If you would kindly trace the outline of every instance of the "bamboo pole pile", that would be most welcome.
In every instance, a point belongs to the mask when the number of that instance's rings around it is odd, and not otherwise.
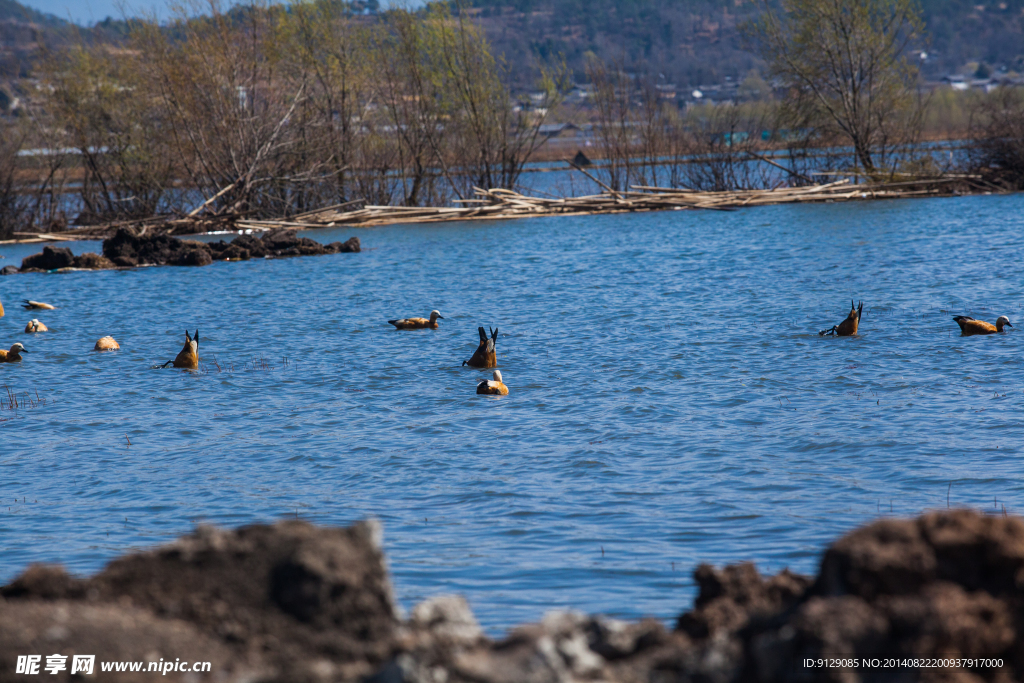
[[[687,209],[732,210],[743,207],[774,204],[839,201],[942,195],[951,193],[952,187],[945,187],[960,180],[946,179],[851,185],[849,180],[802,187],[712,192],[649,186],[632,186],[630,191],[616,191],[610,188],[599,194],[578,197],[546,198],[526,195],[507,189],[475,189],[475,199],[457,200],[459,207],[414,207],[359,205],[352,207],[332,207],[291,218],[276,220],[239,220],[236,227],[257,230],[281,228],[314,228],[339,226],[368,227],[400,223],[420,223],[517,218],[552,215],[577,215]]]

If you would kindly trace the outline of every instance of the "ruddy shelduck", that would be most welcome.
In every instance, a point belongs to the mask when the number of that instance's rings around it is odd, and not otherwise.
[[[32,333],[48,331],[48,327],[37,319],[33,319],[27,323],[25,330],[26,333]]]
[[[162,366],[173,365],[173,367],[194,370],[198,369],[198,364],[199,360],[198,353],[198,345],[199,339],[198,328],[196,331],[194,337],[190,336],[187,329],[185,330],[186,341],[182,349],[173,361],[169,361]]]
[[[120,346],[113,337],[108,335],[98,340],[93,348],[96,351],[120,350]]]
[[[53,310],[56,308],[54,306],[47,303],[40,302],[28,300],[22,300],[25,302],[21,305],[27,310]]]
[[[4,317],[5,314],[2,302],[0,302],[0,317]]]
[[[503,382],[500,370],[493,370],[493,380],[485,380],[478,383],[476,391],[477,394],[494,395],[508,395],[509,391],[507,386]]]
[[[491,368],[496,367],[496,341],[498,334],[498,328],[492,329],[490,339],[484,329],[481,325],[478,330],[480,340],[478,347],[471,358],[463,362],[463,366],[468,365],[475,368]]]
[[[11,346],[9,350],[0,350],[0,362],[18,362],[22,360],[21,355],[23,353],[28,353],[27,349],[20,343],[16,343]]]
[[[439,325],[436,321],[439,319],[443,319],[438,310],[431,310],[429,320],[421,317],[407,318],[403,319],[391,320],[387,321],[399,330],[430,329],[438,329]]]
[[[819,336],[831,335],[840,336],[852,336],[857,334],[858,329],[864,303],[860,302],[855,306],[851,299],[851,309],[846,319],[839,324],[833,326],[831,329],[819,331]]]
[[[958,315],[953,317],[960,327],[962,332],[962,336],[984,335],[1004,332],[1003,331],[1004,326],[1014,327],[1007,316],[1000,316],[996,321],[995,325],[966,316],[962,316]]]

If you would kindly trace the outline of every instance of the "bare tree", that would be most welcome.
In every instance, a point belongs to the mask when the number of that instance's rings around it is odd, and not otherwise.
[[[778,13],[767,0],[763,0],[764,14],[751,27],[751,34],[758,42],[762,56],[769,64],[774,75],[783,79],[792,90],[791,105],[796,120],[805,119],[810,112],[821,125],[832,125],[852,147],[856,163],[868,173],[894,166],[896,153],[920,127],[920,107],[915,95],[916,68],[903,56],[908,43],[921,32],[923,26],[918,7],[914,0],[781,0]]]
[[[97,222],[129,217],[143,217],[157,213],[173,179],[174,165],[170,151],[159,132],[159,126],[150,103],[139,89],[137,55],[129,51],[114,51],[106,48],[77,45],[49,57],[43,65],[47,110],[59,135],[58,147],[74,149],[81,168],[81,181],[78,192],[82,208],[76,222]]]
[[[998,183],[1009,189],[1019,190],[1024,188],[1024,93],[1021,89],[1004,86],[976,100],[971,119],[971,138],[974,144],[969,153],[969,163],[974,171],[982,174],[991,182]]]

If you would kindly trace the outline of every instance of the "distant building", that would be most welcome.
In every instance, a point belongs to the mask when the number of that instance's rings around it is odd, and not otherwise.
[[[540,135],[548,139],[576,137],[581,137],[583,133],[579,127],[571,123],[553,123],[551,124],[543,124],[539,127],[538,131]]]

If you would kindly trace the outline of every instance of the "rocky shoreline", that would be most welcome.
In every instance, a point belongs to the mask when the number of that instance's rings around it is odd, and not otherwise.
[[[844,536],[827,550],[814,579],[788,572],[762,578],[752,564],[696,568],[699,597],[670,630],[657,620],[627,622],[575,613],[550,613],[540,623],[516,627],[500,642],[485,637],[463,598],[446,596],[420,603],[403,619],[394,602],[377,524],[369,521],[346,528],[318,528],[298,520],[226,530],[203,527],[165,547],[120,557],[92,578],[77,579],[55,566],[33,566],[0,590],[0,681],[27,680],[14,672],[19,654],[93,654],[97,661],[210,661],[210,674],[169,672],[165,680],[411,683],[615,682],[848,681],[1015,681],[1024,677],[1024,520],[962,510],[873,523]],[[864,667],[865,658],[992,658],[999,666]],[[863,663],[856,668],[806,666],[806,659],[855,658]],[[99,673],[94,680],[150,681],[153,673]],[[65,670],[45,678],[56,681],[79,680]]]
[[[294,229],[280,229],[267,232],[260,238],[247,234],[240,235],[230,242],[206,242],[179,239],[166,234],[146,234],[142,228],[122,227],[112,236],[103,241],[102,254],[86,253],[75,256],[68,247],[45,246],[41,253],[24,258],[20,267],[7,266],[0,270],[0,275],[37,272],[58,272],[128,268],[151,265],[206,266],[216,260],[228,261],[359,252],[361,248],[358,237],[325,245],[308,238],[299,237]]]

